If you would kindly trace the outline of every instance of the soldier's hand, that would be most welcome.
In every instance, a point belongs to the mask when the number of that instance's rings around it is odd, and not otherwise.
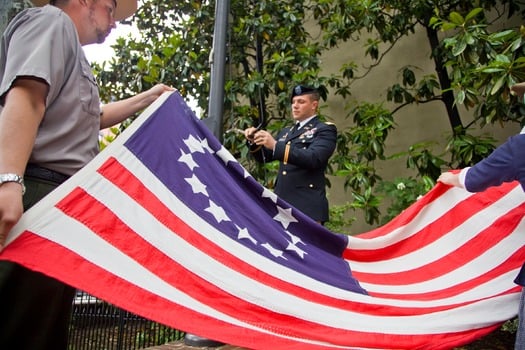
[[[255,133],[254,138],[254,143],[258,145],[261,145],[269,149],[274,149],[276,142],[272,135],[266,131],[264,130],[260,130]]]
[[[246,139],[253,142],[256,131],[257,133],[257,128],[255,127],[250,127],[244,130],[244,134],[246,138]]]

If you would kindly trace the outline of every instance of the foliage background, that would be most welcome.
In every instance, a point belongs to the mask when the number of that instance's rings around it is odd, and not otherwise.
[[[509,86],[524,80],[523,31],[520,25],[523,18],[523,3],[519,1],[366,1],[361,0],[279,1],[231,0],[228,27],[223,143],[260,181],[271,188],[275,178],[276,164],[259,165],[251,160],[239,129],[263,123],[270,131],[276,131],[289,123],[289,90],[297,83],[319,87],[326,102],[320,112],[321,116],[339,125],[338,148],[331,160],[328,182],[340,183],[345,192],[345,203],[332,207],[331,229],[354,234],[353,224],[363,221],[373,226],[384,223],[432,187],[441,170],[473,164],[489,154],[500,141],[494,137],[494,127],[504,127],[515,132],[523,122],[524,107],[518,97],[509,94]],[[212,46],[215,6],[214,1],[180,0],[144,0],[137,14],[129,21],[140,30],[141,38],[121,38],[115,46],[117,56],[109,62],[95,65],[103,99],[107,101],[124,97],[148,88],[159,81],[178,87],[183,96],[194,98],[206,118],[208,107],[210,70],[209,59]],[[427,136],[396,153],[389,152],[389,139],[409,113],[416,114],[429,105],[440,110],[440,121],[419,119],[417,130],[408,130]],[[423,38],[428,59],[409,61],[389,57],[402,43],[416,37]],[[354,88],[379,83],[368,79],[387,62],[395,78],[393,82],[385,79],[375,97],[365,98]],[[326,112],[333,100],[339,102],[337,120]],[[429,125],[441,124],[446,133],[436,134],[435,130],[421,128],[427,121]],[[329,56],[336,56],[338,65],[325,65]],[[401,162],[406,170],[391,173]],[[405,52],[405,56],[417,57],[416,53]]]

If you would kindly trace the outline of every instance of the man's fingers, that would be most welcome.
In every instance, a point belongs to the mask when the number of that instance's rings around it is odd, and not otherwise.
[[[7,237],[7,236],[13,225],[9,225],[9,227],[6,227],[8,226],[4,224],[0,224],[0,252],[4,248]]]

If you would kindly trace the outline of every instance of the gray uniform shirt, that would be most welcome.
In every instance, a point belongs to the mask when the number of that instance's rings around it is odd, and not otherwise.
[[[62,10],[50,5],[42,7],[26,9],[17,15],[7,27],[2,37],[0,52],[0,106],[4,105],[5,96],[17,77],[28,76],[39,78],[48,84],[49,92],[46,101],[46,112],[40,125],[29,162],[70,176],[81,168],[99,152],[98,139],[100,124],[100,102],[98,88],[90,67],[79,41],[76,29],[70,18]]]

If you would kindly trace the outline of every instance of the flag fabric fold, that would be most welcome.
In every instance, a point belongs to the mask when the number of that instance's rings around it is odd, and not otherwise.
[[[8,244],[0,256],[56,278],[129,311],[172,327],[230,344],[257,349],[446,349],[468,343],[488,333],[516,315],[520,288],[512,282],[525,259],[523,218],[525,195],[516,182],[475,194],[438,184],[434,189],[386,225],[355,236],[333,233],[290,206],[257,182],[215,138],[176,92],[164,95],[152,105],[121,135],[82,170],[25,213],[8,237]]]

